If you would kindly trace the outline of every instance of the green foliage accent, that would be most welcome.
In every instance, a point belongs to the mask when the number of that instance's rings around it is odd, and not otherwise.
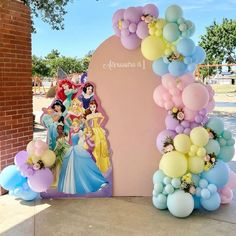
[[[207,55],[204,64],[213,64],[232,63],[236,63],[236,20],[224,18],[221,24],[214,21],[213,24],[206,28],[206,33],[200,37],[201,39],[199,43],[205,50]],[[216,68],[202,68],[201,67],[200,72],[201,76],[211,75],[216,72]],[[227,70],[231,70],[230,66]],[[223,69],[219,67],[219,70]]]
[[[91,53],[87,55],[83,58],[81,59],[70,57],[61,56],[59,51],[54,49],[47,55],[44,58],[33,55],[32,60],[32,66],[33,76],[38,75],[36,76],[45,77],[52,77],[57,75],[57,71],[59,67],[63,69],[67,74],[77,73],[81,73],[87,71],[90,61],[91,61],[92,53]]]

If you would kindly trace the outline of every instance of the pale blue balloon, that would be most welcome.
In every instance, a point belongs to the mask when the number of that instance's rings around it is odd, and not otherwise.
[[[170,184],[172,179],[170,177],[166,176],[163,180],[163,182],[165,185]]]
[[[209,140],[206,146],[205,147],[207,154],[213,154],[213,153],[217,156],[220,152],[220,145],[218,141],[213,139],[209,139]]]
[[[169,23],[165,25],[163,29],[163,35],[164,37],[167,41],[172,42],[176,41],[179,37],[180,35],[180,31],[177,24],[175,23]]]
[[[164,188],[162,183],[156,183],[154,186],[154,191],[159,194],[160,192],[161,194]]]
[[[217,188],[216,185],[212,184],[209,184],[207,187],[212,194],[216,192],[217,192]]]
[[[191,25],[188,30],[188,37],[194,36],[193,35],[195,32],[195,28],[196,30],[195,24],[193,22],[189,21],[187,21],[187,23],[188,25],[188,22],[191,22]]]
[[[224,124],[222,120],[216,117],[211,117],[213,118],[210,118],[206,124],[206,127],[211,129],[219,136],[221,135],[224,130]]]
[[[194,200],[191,194],[190,193],[186,193],[182,190],[177,190],[172,194],[168,195],[167,200],[167,206],[171,214],[177,217],[183,218],[189,216],[192,212],[194,208]]]
[[[15,165],[10,165],[3,169],[1,173],[0,174],[0,185],[5,189],[9,191],[9,190],[13,190],[18,187],[22,185],[22,184],[26,182],[26,178],[23,177],[20,172]]]
[[[235,150],[234,146],[222,146],[218,155],[217,158],[223,160],[224,162],[228,162],[232,160],[234,156],[235,152]]]
[[[209,199],[211,195],[211,192],[209,191],[210,190],[205,188],[201,190],[201,197],[205,199]]]
[[[27,201],[31,201],[36,199],[39,198],[39,193],[37,193],[33,191],[30,189],[28,190],[26,190],[21,193],[20,196],[23,200]]]
[[[203,190],[199,187],[196,188],[196,193],[194,194],[198,197],[201,197],[201,190]]]
[[[212,194],[210,198],[208,199],[201,198],[200,201],[203,208],[209,211],[213,211],[217,210],[220,206],[221,201],[220,196],[218,192],[214,192],[216,193]]]
[[[165,201],[164,203],[159,201],[158,197],[152,197],[152,201],[154,206],[157,208],[161,210],[167,209],[167,204]]]
[[[221,147],[224,146],[228,145],[227,144],[227,141],[223,138],[219,138],[217,139]]]
[[[202,178],[203,179],[200,179],[199,183],[199,187],[202,188],[202,189],[207,187],[208,185],[208,181],[206,179]]]
[[[192,62],[192,57],[185,57],[184,59],[184,63],[187,64],[191,64]]]
[[[223,188],[227,183],[229,179],[230,171],[228,165],[221,160],[217,160],[217,161],[214,167],[207,171],[202,173],[202,177],[206,179],[209,183],[214,184],[218,187],[216,188]]]
[[[171,182],[172,186],[175,188],[180,188],[181,182],[182,181],[178,178],[173,178]]]
[[[186,71],[187,67],[186,64],[182,63],[184,62],[177,61],[173,61],[169,64],[168,68],[170,73],[175,76],[177,77],[183,75]]]
[[[181,8],[182,7],[180,7],[177,5],[173,5],[169,6],[166,10],[165,15],[166,20],[170,22],[176,22],[180,19],[178,18],[182,18],[183,14],[183,12]]]
[[[194,63],[190,63],[192,64],[188,64],[187,69],[188,72],[193,72],[196,68],[196,64]]]
[[[159,183],[163,182],[164,177],[166,176],[162,170],[158,170],[154,173],[153,178],[153,184]]]
[[[195,186],[199,186],[200,176],[195,174],[192,174],[192,179]]]
[[[153,72],[158,75],[161,76],[162,76],[167,73],[169,72],[168,69],[168,64],[166,64],[163,60],[163,58],[161,58],[159,59],[154,61],[152,65]]]
[[[206,58],[206,54],[205,50],[201,47],[200,46],[196,46],[195,49],[195,50],[192,57],[194,62],[197,64],[199,64],[203,62],[204,62],[205,58]]]
[[[165,187],[165,191],[169,194],[172,194],[174,192],[174,188],[171,184],[167,184]]]
[[[177,51],[184,56],[186,56],[187,57],[192,55],[195,49],[195,45],[194,41],[188,38],[184,38],[180,40],[177,45]]]

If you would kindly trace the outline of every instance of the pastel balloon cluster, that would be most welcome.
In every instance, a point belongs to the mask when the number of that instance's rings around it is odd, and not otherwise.
[[[26,151],[21,151],[17,153],[14,159],[15,165],[11,165],[3,169],[0,175],[0,185],[10,193],[10,194],[18,197],[28,201],[33,200],[38,197],[39,197],[39,193],[48,190],[51,185],[53,181],[53,174],[49,168],[55,163],[56,157],[54,153],[49,149],[47,144],[40,140],[35,141],[31,141],[27,146]]]
[[[138,48],[141,44],[142,39],[146,38],[149,34],[148,29],[148,24],[153,21],[153,19],[158,17],[158,8],[153,4],[147,4],[146,6],[142,7],[130,7],[126,9],[121,9],[115,12],[112,19],[113,28],[117,36],[121,38],[121,42],[123,46],[127,49],[132,50]]]

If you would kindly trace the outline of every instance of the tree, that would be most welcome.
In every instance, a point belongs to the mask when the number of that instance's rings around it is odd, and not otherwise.
[[[32,57],[32,72],[33,76],[48,77],[50,74],[50,69],[48,65],[46,60],[38,57],[34,55]]]
[[[200,39],[199,45],[203,47],[205,49],[206,53],[206,57],[205,64],[214,64],[231,63],[235,63],[236,61],[236,20],[228,19],[224,18],[222,23],[218,23],[214,20],[213,24],[208,27],[206,27],[206,34],[201,36],[201,41]],[[209,69],[210,75],[214,73],[216,69],[211,69],[210,71]],[[228,70],[232,69],[229,66]],[[221,66],[219,69],[222,70]]]
[[[45,58],[50,60],[60,57],[60,53],[57,49],[53,49]]]

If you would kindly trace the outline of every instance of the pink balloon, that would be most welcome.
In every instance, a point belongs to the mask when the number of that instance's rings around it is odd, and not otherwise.
[[[134,7],[130,7],[126,9],[124,13],[124,19],[127,20],[132,21],[130,22],[138,23],[141,19],[142,14],[140,10],[138,8]]]
[[[141,39],[139,38],[138,37],[136,34],[131,34],[128,36],[122,36],[121,38],[121,42],[122,44],[126,49],[133,50],[137,48],[141,45]]]
[[[199,83],[193,83],[189,85],[183,90],[182,97],[182,99],[185,106],[189,109],[195,111],[201,110],[203,108],[208,104],[209,100],[209,95],[208,91],[205,87],[205,86]]]
[[[35,148],[34,152],[36,156],[40,157],[41,156],[42,156],[45,151],[44,149],[36,148]]]
[[[171,101],[166,101],[164,104],[164,108],[167,110],[169,110],[174,107],[174,103]]]
[[[168,92],[164,94],[163,93],[163,98],[166,102],[167,101],[172,99],[172,97]]]
[[[233,191],[228,187],[224,187],[223,189],[219,190],[219,192],[221,199],[221,204],[228,204],[232,201],[233,197]]]
[[[45,168],[35,171],[33,175],[28,177],[28,183],[31,189],[36,192],[43,192],[49,189],[53,181],[53,175],[49,168]]]
[[[195,80],[193,76],[194,75],[190,73],[186,73],[188,74],[185,74],[178,78],[181,80],[183,87],[185,87],[189,85],[190,84],[194,83],[194,79]]]
[[[174,103],[176,107],[181,108],[183,107],[183,103],[182,98],[181,96],[174,96],[173,95],[172,100]]]
[[[41,140],[36,140],[34,146],[36,147],[34,148],[43,149],[46,151],[49,147],[48,146],[48,144]]]
[[[164,106],[164,104],[162,105],[161,106],[159,102],[161,97],[162,99],[164,95],[165,94],[169,92],[161,85],[160,85],[154,90],[153,97],[153,98],[156,104],[162,107]]]
[[[148,4],[144,6],[143,9],[143,14],[145,15],[149,14],[153,16],[154,17],[158,17],[159,14],[158,9],[156,6],[157,5],[152,4]]]
[[[138,23],[137,29],[136,33],[139,38],[144,39],[149,35],[149,31],[148,26],[144,21],[142,21]]]
[[[26,162],[28,158],[28,153],[25,151],[21,151],[19,152],[15,155],[14,160],[15,165],[19,167],[25,163],[26,163]]]
[[[166,74],[162,76],[162,83],[164,87],[168,89],[174,88],[178,87],[177,86],[176,82],[175,77],[170,74]]]
[[[226,186],[232,189],[236,189],[236,173],[234,171],[230,170],[230,174],[228,184],[227,182]]]
[[[196,117],[197,113],[196,111],[193,111],[185,107],[183,109],[185,117],[184,119],[188,121],[194,121],[195,119],[195,115]]]
[[[172,96],[180,96],[181,92],[177,89],[179,88],[174,87],[176,88],[171,88],[169,91]]]
[[[118,10],[117,10],[114,14],[112,18],[112,22],[113,24],[117,24],[119,20],[122,20],[124,16],[125,9],[120,9]]]

